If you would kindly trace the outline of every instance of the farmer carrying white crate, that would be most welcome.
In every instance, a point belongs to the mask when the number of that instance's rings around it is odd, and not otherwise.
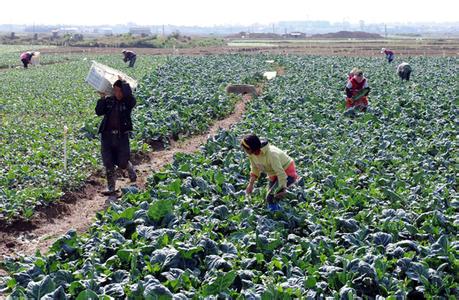
[[[28,68],[28,64],[30,64],[33,56],[34,56],[35,53],[32,51],[26,51],[28,52],[23,52],[20,56],[20,60],[22,61],[24,68]]]
[[[116,180],[115,165],[122,169],[127,169],[130,181],[134,182],[138,179],[132,163],[129,161],[130,157],[129,132],[133,130],[131,115],[132,110],[136,104],[136,100],[132,93],[130,85],[119,76],[117,81],[113,83],[113,96],[108,96],[103,92],[99,92],[101,97],[98,101],[95,109],[97,116],[104,116],[99,128],[101,136],[101,153],[104,166],[106,170],[107,186],[107,191],[102,192],[105,195],[112,195],[116,193]]]
[[[128,62],[129,60],[129,64],[128,67],[134,67],[134,66],[136,59],[136,53],[132,51],[124,49],[122,52],[124,56],[123,60],[124,62]]]

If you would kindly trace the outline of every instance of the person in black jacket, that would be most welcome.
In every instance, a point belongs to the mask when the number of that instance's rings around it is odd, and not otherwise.
[[[134,67],[134,66],[136,59],[136,53],[132,51],[124,49],[122,52],[124,56],[123,60],[124,62],[128,62],[129,60],[129,64],[128,67]]]
[[[397,66],[397,72],[399,76],[402,81],[404,80],[409,81],[412,70],[411,66],[407,63],[405,62],[403,62]]]
[[[114,96],[106,96],[105,93],[100,93],[101,97],[98,101],[95,109],[97,116],[104,116],[99,128],[101,136],[101,153],[104,166],[106,169],[107,185],[108,189],[102,194],[109,195],[116,193],[116,180],[115,165],[122,169],[127,169],[130,181],[135,182],[137,178],[135,171],[131,162],[129,161],[130,157],[129,132],[133,129],[131,117],[131,112],[136,104],[136,100],[128,83],[120,78],[113,84]]]

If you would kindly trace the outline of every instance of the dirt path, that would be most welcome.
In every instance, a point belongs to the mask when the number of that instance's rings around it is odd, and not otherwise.
[[[0,261],[4,256],[33,255],[38,249],[44,254],[57,238],[64,234],[70,229],[74,229],[80,232],[85,232],[93,222],[96,213],[106,208],[110,201],[115,201],[116,197],[109,197],[101,195],[100,191],[106,188],[101,174],[97,174],[89,179],[83,190],[64,196],[60,204],[41,209],[34,220],[29,222],[17,222],[5,229],[0,229]],[[174,154],[178,152],[191,153],[197,151],[200,145],[206,142],[208,138],[216,134],[219,128],[228,129],[242,118],[246,103],[250,100],[250,96],[245,96],[236,104],[234,112],[225,119],[216,121],[206,134],[194,136],[183,141],[173,142],[168,149],[152,152],[140,164],[136,165],[138,177],[137,185],[141,189],[145,187],[146,179],[152,172],[157,171],[173,161]],[[117,179],[117,187],[120,188],[131,185],[127,178]],[[0,277],[2,273],[0,268]]]

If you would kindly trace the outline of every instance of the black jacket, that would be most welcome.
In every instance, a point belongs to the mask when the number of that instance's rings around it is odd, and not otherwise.
[[[136,56],[136,53],[132,51],[126,51],[124,54],[124,62],[130,61],[132,58]]]
[[[136,100],[132,94],[132,90],[127,82],[123,81],[122,87],[123,97],[121,101],[116,100],[115,96],[111,96],[99,99],[96,106],[95,111],[98,116],[104,116],[104,117],[99,127],[99,133],[104,132],[108,122],[108,117],[111,113],[111,111],[116,104],[121,105],[120,110],[120,128],[123,133],[133,130],[133,127],[131,117],[131,113],[136,104]]]

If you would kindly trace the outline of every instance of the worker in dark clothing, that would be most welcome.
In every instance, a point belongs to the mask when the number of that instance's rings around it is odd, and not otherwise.
[[[403,62],[397,66],[397,72],[402,81],[404,80],[409,81],[411,72],[412,72],[411,66],[407,63],[405,62]]]
[[[386,58],[388,62],[389,63],[390,63],[394,60],[395,56],[394,52],[392,50],[384,48],[382,48],[381,51],[381,53],[385,54]]]
[[[134,67],[134,66],[136,59],[136,53],[132,51],[128,50],[123,50],[122,52],[124,55],[124,62],[128,62],[129,60],[129,66],[127,67]]]
[[[20,56],[20,58],[23,64],[24,68],[28,68],[28,64],[32,63],[31,62],[31,60],[34,54],[34,52],[33,52],[27,51],[29,52],[23,52]]]
[[[129,178],[131,182],[135,182],[137,178],[136,173],[131,162],[129,161],[130,157],[129,132],[133,129],[131,117],[131,112],[136,104],[136,100],[132,94],[132,90],[128,83],[120,78],[113,85],[114,96],[106,96],[105,93],[100,93],[102,97],[98,100],[95,111],[98,116],[104,116],[99,128],[99,132],[101,135],[101,153],[104,166],[106,170],[107,183],[108,189],[102,194],[109,195],[113,195],[116,191],[116,180],[115,165],[122,169],[127,169]]]

